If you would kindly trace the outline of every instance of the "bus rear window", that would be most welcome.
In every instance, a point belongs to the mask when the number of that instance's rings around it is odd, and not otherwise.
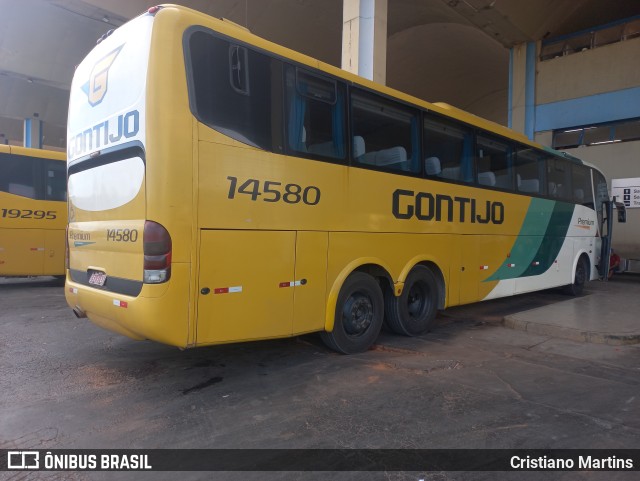
[[[136,156],[97,166],[76,172],[70,170],[68,190],[69,194],[69,199],[72,205],[86,211],[104,211],[120,207],[130,202],[136,197],[143,186],[145,170],[144,162],[141,157]]]
[[[282,150],[282,62],[256,51],[215,36],[211,33],[200,28],[187,30],[185,46],[189,83],[189,93],[191,109],[194,115],[202,122],[214,129],[238,141],[256,147],[277,152]]]

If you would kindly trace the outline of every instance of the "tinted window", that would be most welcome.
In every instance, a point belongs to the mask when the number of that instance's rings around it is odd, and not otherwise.
[[[39,185],[41,178],[41,159],[8,154],[0,154],[0,190],[12,194],[35,199],[39,199]]]
[[[548,195],[552,198],[562,200],[573,200],[573,196],[571,184],[571,165],[568,161],[558,158],[549,158],[547,161],[547,181]]]
[[[336,81],[300,68],[287,65],[286,69],[285,82],[286,87],[287,143],[289,149],[300,155],[326,157],[336,159],[346,159],[345,90],[344,85]]]
[[[45,163],[45,196],[46,200],[61,201],[66,201],[66,164],[62,162],[51,161],[47,160]]]
[[[609,197],[608,188],[607,182],[603,175],[598,171],[592,169],[594,183],[594,187],[596,206],[596,210],[598,217],[600,227],[603,223],[603,209],[602,207],[603,203],[609,201]]]
[[[199,120],[218,131],[239,141],[260,148],[276,151],[282,151],[282,62],[250,49],[213,36],[210,32],[196,31],[189,37],[188,54],[188,62],[190,70],[190,101],[192,109]]]
[[[573,164],[572,169],[573,176],[572,177],[573,199],[575,203],[584,205],[591,208],[594,208],[593,195],[591,185],[591,175],[590,170],[587,166]]]
[[[427,177],[438,177],[453,180],[471,182],[473,178],[472,150],[473,140],[473,132],[461,126],[436,118],[425,117],[423,133],[424,137],[425,163],[425,172]]]
[[[506,143],[480,134],[477,138],[476,154],[477,178],[479,184],[511,190],[514,190],[514,177],[512,169],[512,159],[510,146]]]
[[[544,194],[546,190],[545,174],[546,160],[549,156],[543,152],[529,147],[524,147],[518,149],[515,161],[516,177],[516,187],[519,192],[527,194]]]
[[[422,168],[419,156],[418,119],[417,111],[403,105],[394,103],[375,95],[359,91],[353,91],[351,97],[353,158],[356,164],[378,167],[386,170],[421,173]]]

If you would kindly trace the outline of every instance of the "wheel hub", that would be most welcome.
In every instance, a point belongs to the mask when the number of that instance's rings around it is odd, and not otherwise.
[[[372,321],[373,317],[373,306],[369,297],[356,293],[346,302],[343,311],[343,321],[345,329],[348,334],[361,334],[368,328]]]
[[[411,286],[409,293],[407,297],[407,304],[408,314],[413,318],[418,318],[422,316],[426,306],[426,296],[424,291],[419,284],[415,284]]]

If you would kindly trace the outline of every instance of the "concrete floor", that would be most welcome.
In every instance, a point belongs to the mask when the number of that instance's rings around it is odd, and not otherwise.
[[[502,327],[503,318],[530,309],[552,309],[538,317],[559,318],[566,315],[568,303],[619,302],[616,295],[639,302],[640,278],[630,277],[607,283],[591,283],[584,296],[575,301],[553,290],[451,309],[441,316],[434,331],[417,339],[383,334],[372,351],[347,357],[328,351],[314,335],[295,339],[220,346],[183,351],[150,342],[134,342],[75,318],[65,304],[62,287],[49,280],[0,280],[0,449],[97,448],[640,448],[640,345],[611,345],[575,341]],[[26,477],[20,472],[0,473],[0,479],[87,480],[205,480],[454,480],[636,480],[638,472],[539,472],[517,473],[392,472],[384,473],[178,473],[38,472]]]

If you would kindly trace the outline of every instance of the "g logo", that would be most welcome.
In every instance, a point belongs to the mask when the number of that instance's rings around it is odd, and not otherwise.
[[[108,73],[110,67],[124,45],[121,45],[97,62],[94,66],[90,74],[88,82],[82,86],[82,89],[87,95],[90,106],[96,106],[102,101],[107,92],[108,86]]]

